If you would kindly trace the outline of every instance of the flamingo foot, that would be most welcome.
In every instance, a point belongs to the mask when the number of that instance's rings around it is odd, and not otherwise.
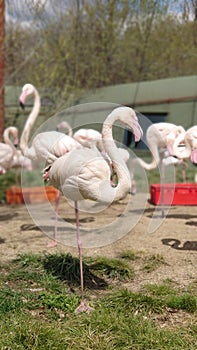
[[[75,309],[75,313],[77,314],[83,312],[85,312],[89,314],[93,309],[94,308],[90,307],[87,303],[86,305],[86,302],[82,300],[80,303],[80,305]]]
[[[54,240],[54,241],[48,243],[47,246],[49,248],[56,247],[58,245],[57,241]]]

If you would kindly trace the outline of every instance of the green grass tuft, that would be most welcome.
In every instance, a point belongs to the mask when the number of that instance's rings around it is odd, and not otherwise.
[[[102,276],[106,276],[107,278],[118,279],[124,281],[128,280],[132,280],[134,277],[134,272],[131,266],[126,262],[119,259],[115,259],[104,257],[96,257],[98,258],[94,258],[94,263],[90,264],[90,268],[91,270],[99,272]]]
[[[180,310],[185,310],[189,312],[193,312],[197,311],[197,301],[195,296],[189,294],[185,294],[183,295],[178,296],[176,295],[172,295],[167,298],[166,304],[171,308]]]
[[[147,272],[148,273],[155,271],[157,268],[164,264],[165,264],[165,262],[163,256],[162,256],[158,254],[154,255],[152,255],[147,258],[146,259],[144,267],[143,265],[143,270]]]
[[[158,285],[154,284],[147,284],[149,285],[145,285],[145,289],[152,295],[162,297],[169,295],[174,294],[175,290],[175,289],[170,286],[166,284],[162,284]]]
[[[64,254],[54,254],[45,256],[24,254],[12,263],[7,264],[1,264],[0,281],[0,349],[5,350],[11,349],[24,350],[46,350],[51,349],[66,350],[85,350],[89,349],[100,350],[126,350],[130,349],[143,350],[179,350],[196,350],[196,297],[194,292],[184,293],[180,286],[176,289],[176,283],[166,280],[162,285],[144,285],[141,292],[135,293],[128,289],[123,287],[129,275],[127,269],[129,265],[121,265],[122,260],[117,259],[93,258],[85,258],[85,264],[88,268],[87,272],[101,279],[98,275],[106,277],[112,273],[112,277],[118,279],[118,285],[108,278],[108,284],[112,286],[106,290],[94,282],[86,292],[86,296],[94,310],[89,314],[84,313],[76,315],[73,310],[78,306],[80,292],[74,290],[67,279],[66,262],[70,262],[69,269],[69,278],[75,286],[77,277],[71,273],[73,268],[76,273],[78,261],[70,255]],[[175,322],[165,323],[169,314],[171,318],[175,317]],[[126,285],[132,288],[132,281],[127,280]],[[92,270],[94,263],[97,268]],[[175,324],[178,317],[179,322]]]
[[[123,251],[120,255],[120,258],[132,261],[136,261],[135,260],[139,259],[139,255],[135,252],[131,250],[127,250]]]

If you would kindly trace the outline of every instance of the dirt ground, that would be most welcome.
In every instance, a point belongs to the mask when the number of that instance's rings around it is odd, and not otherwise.
[[[82,230],[89,230],[87,242],[89,242],[88,248],[84,249],[83,254],[89,256],[104,255],[110,257],[118,257],[121,252],[129,250],[147,255],[160,255],[164,258],[164,262],[157,270],[150,273],[137,273],[132,285],[133,290],[138,290],[143,284],[160,282],[166,279],[171,279],[182,287],[186,287],[197,282],[197,206],[172,206],[165,213],[166,217],[161,220],[161,210],[158,211],[155,219],[152,218],[155,208],[147,199],[145,207],[140,209],[141,204],[137,206],[137,197],[129,195],[131,203],[129,210],[125,211],[126,199],[112,205],[106,210],[101,210],[96,213],[87,213],[81,212],[80,217]],[[54,214],[47,214],[40,209],[39,205],[35,204],[36,212],[45,217],[45,223],[38,224],[29,214],[32,214],[30,206],[28,208],[25,204],[15,205],[11,205],[1,204],[0,209],[0,259],[2,263],[7,262],[15,258],[21,253],[44,253],[67,252],[77,255],[77,248],[69,245],[67,240],[65,241],[59,236],[60,243],[55,247],[51,248],[46,246],[51,240],[48,235],[52,236],[52,231],[46,229],[48,221],[53,230],[54,224]],[[60,205],[60,232],[68,237],[71,231],[73,237],[76,239],[74,223],[74,211],[72,207],[67,204],[61,198]],[[151,233],[147,232],[150,222],[159,218],[159,224],[155,231]],[[125,222],[128,222],[137,212],[137,217],[131,225],[130,229],[124,227]],[[122,237],[116,236],[117,232],[122,230],[126,232]],[[101,245],[95,243],[99,232],[101,239]],[[140,271],[140,266],[136,262],[135,267],[136,272]],[[112,237],[115,234],[115,238],[108,241],[105,237]],[[104,230],[108,236],[101,236]],[[115,220],[115,225],[109,225]],[[64,226],[68,223],[73,226]],[[116,218],[121,220],[116,222]]]

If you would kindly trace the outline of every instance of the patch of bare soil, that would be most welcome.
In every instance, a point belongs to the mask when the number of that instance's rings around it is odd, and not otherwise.
[[[197,286],[197,206],[172,206],[169,211],[166,217],[153,233],[148,233],[147,230],[155,208],[155,206],[147,202],[145,209],[140,216],[138,221],[127,234],[111,243],[100,247],[85,248],[83,254],[89,256],[104,255],[110,257],[119,257],[121,252],[129,250],[137,252],[144,257],[154,255],[158,255],[163,257],[163,261],[156,270],[147,272],[142,269],[139,260],[134,260],[135,277],[130,287],[134,291],[138,291],[145,283],[159,283],[166,279],[171,279],[182,288],[186,287],[191,284]],[[1,262],[8,262],[16,258],[18,254],[25,253],[44,253],[67,252],[76,255],[78,254],[77,248],[59,243],[55,248],[48,248],[47,245],[51,240],[40,228],[31,217],[25,205],[1,205],[0,218],[0,250]],[[80,214],[81,224],[81,228],[102,228],[105,223],[122,216],[122,220],[120,225],[117,229],[121,231],[125,221],[129,218],[124,218],[123,208],[125,201],[113,204],[106,212],[92,213],[88,214],[84,213]],[[61,230],[63,231],[65,222],[75,224],[74,211],[72,207],[65,209],[65,204],[63,199],[60,204],[61,222]],[[127,214],[131,219],[134,213],[130,210]],[[54,217],[52,217],[50,223],[52,228]],[[69,233],[69,227],[66,227],[66,234]],[[73,227],[72,234],[75,234]]]

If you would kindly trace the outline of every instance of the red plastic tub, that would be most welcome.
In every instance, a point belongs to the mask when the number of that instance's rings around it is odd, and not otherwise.
[[[41,187],[23,188],[23,189],[19,187],[13,186],[12,186],[6,190],[6,200],[7,204],[13,204],[34,203],[40,203],[48,201],[48,200],[52,202],[55,201],[56,197],[57,189],[56,189],[52,186]]]
[[[150,190],[150,201],[152,204],[159,205],[192,205],[197,205],[197,184],[193,183],[183,183],[179,184],[164,184],[163,187],[163,200],[162,202],[161,189],[161,185],[159,184],[155,184],[151,185]]]

